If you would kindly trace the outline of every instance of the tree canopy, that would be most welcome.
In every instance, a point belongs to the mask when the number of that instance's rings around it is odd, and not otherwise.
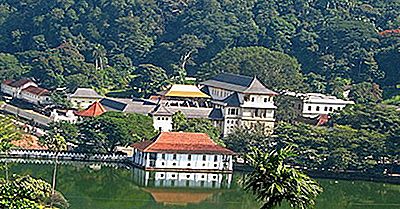
[[[223,71],[240,73],[259,76],[270,87],[275,89],[294,88],[304,85],[302,78],[310,73],[316,75],[320,84],[324,84],[327,88],[316,88],[324,93],[332,93],[334,88],[328,86],[338,82],[337,77],[354,83],[368,82],[381,84],[382,89],[398,85],[399,45],[399,34],[384,32],[400,28],[399,14],[400,5],[399,1],[371,0],[324,1],[242,0],[225,1],[221,0],[120,1],[114,0],[92,1],[85,0],[55,1],[38,0],[34,2],[27,0],[16,1],[6,0],[0,5],[0,65],[1,79],[27,77],[32,77],[47,88],[66,87],[72,89],[78,86],[93,87],[104,91],[143,88],[153,91],[158,89],[138,86],[135,80],[144,81],[155,72],[166,71],[160,78],[166,77],[180,83],[185,75],[193,76],[204,73],[213,74]],[[148,86],[157,88],[160,79],[150,79]],[[304,81],[311,86],[316,87],[310,79]],[[143,65],[153,65],[151,69],[143,68]]]

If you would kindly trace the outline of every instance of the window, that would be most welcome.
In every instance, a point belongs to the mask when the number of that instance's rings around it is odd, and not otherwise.
[[[218,165],[216,164],[214,164],[215,169]]]
[[[161,120],[160,116],[159,118],[158,116],[157,120]]]
[[[216,154],[214,157],[214,162],[217,162],[218,160],[218,156]]]
[[[190,167],[192,165],[189,163],[186,165]]]
[[[338,107],[337,110],[341,110],[341,107]]]
[[[171,164],[174,166],[176,166],[176,163]]]
[[[255,100],[255,98],[253,96],[251,99],[251,102],[254,102]]]
[[[312,107],[310,106],[308,106],[308,110],[311,111]]]
[[[324,107],[324,111],[328,111],[328,107]]]
[[[264,98],[264,101],[265,103],[268,102],[268,98]]]
[[[175,154],[173,154],[173,160],[176,160],[177,159],[177,155]]]
[[[206,161],[206,155],[203,155],[202,159],[203,157],[203,161]]]
[[[192,157],[189,153],[188,158],[188,160],[191,161]]]
[[[316,111],[320,111],[320,107],[318,105],[316,108]]]
[[[164,161],[165,159],[165,154],[162,154],[161,157]]]
[[[333,107],[329,107],[329,111],[333,111]]]

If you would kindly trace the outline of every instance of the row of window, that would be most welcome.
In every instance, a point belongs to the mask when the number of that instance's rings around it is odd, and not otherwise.
[[[324,109],[325,113],[326,112],[329,110],[331,112],[335,110],[333,107],[329,107],[325,106]],[[315,108],[316,111],[321,111],[321,107],[320,106],[316,106],[316,110]],[[308,111],[312,111],[312,106],[308,106]],[[341,107],[337,107],[336,110],[341,110]]]
[[[187,155],[187,160],[190,161],[192,160],[192,155],[188,154],[190,155]],[[165,160],[166,158],[166,154],[161,154],[161,159]],[[214,162],[217,162],[218,160],[218,155],[214,155]],[[176,160],[177,158],[177,154],[173,154],[172,157],[173,160]],[[202,158],[203,161],[206,161],[207,160],[207,156],[205,155],[203,155]]]
[[[157,117],[157,120],[164,120],[168,121],[169,119],[169,117]]]
[[[155,164],[154,160],[153,162],[152,160],[150,163],[150,166],[154,166]],[[178,164],[175,162],[171,164],[173,165],[171,166],[175,166]],[[165,166],[165,162],[161,162],[161,165],[164,166]],[[191,165],[191,163],[187,163],[187,166],[190,167]],[[218,166],[218,164],[214,164],[214,167],[217,168]],[[204,167],[207,165],[204,163],[203,162],[202,167]]]
[[[247,95],[245,96],[244,97],[244,101],[248,102],[249,101],[251,100],[251,102],[255,102],[255,97],[252,97],[248,95]],[[273,102],[273,98],[271,97],[266,97],[263,99],[264,103],[271,102]]]
[[[223,90],[217,89],[212,88],[211,91],[212,95],[215,95],[219,97],[224,97],[224,98],[228,97],[231,93],[231,92]]]
[[[228,111],[228,115],[239,115],[239,109],[233,108],[229,108]]]

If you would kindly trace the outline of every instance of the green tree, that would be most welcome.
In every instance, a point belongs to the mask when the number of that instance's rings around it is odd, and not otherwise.
[[[363,83],[354,84],[351,89],[350,91],[349,98],[359,104],[377,103],[378,102],[382,100],[382,91],[379,86],[378,84],[366,82],[361,82]]]
[[[219,129],[213,125],[211,120],[205,119],[201,119],[197,118],[193,119],[187,119],[187,117],[181,112],[176,112],[172,117],[172,123],[173,131],[193,132],[198,133],[205,133],[215,142],[221,145],[224,145],[222,140],[221,142],[220,138],[221,134]]]
[[[254,128],[250,129],[241,127],[236,128],[234,131],[222,139],[227,148],[243,156],[244,157],[251,152],[251,147],[257,147],[265,149],[271,147],[273,142],[270,137],[267,133],[266,127],[260,124],[257,124]]]
[[[136,91],[137,91],[140,96],[145,97],[146,97],[159,91],[164,87],[169,84],[169,79],[164,69],[160,67],[155,66],[151,64],[141,64],[135,71],[136,76],[131,82],[131,87]]]
[[[1,53],[0,54],[0,79],[1,81],[7,79],[17,79],[22,77],[29,69],[25,66],[23,66],[15,56],[11,54]]]
[[[289,166],[288,162],[289,158],[293,156],[293,151],[289,148],[285,148],[268,152],[262,150],[257,148],[253,148],[251,153],[247,155],[247,159],[249,159],[249,164],[255,169],[246,178],[244,182],[244,187],[246,191],[249,191],[256,195],[256,199],[264,203],[263,204],[262,208],[268,209],[280,206],[283,201],[287,201],[292,208],[307,208],[315,205],[315,200],[322,191],[322,187],[314,180],[305,174]]]
[[[132,143],[139,141],[153,138],[157,134],[152,124],[152,119],[148,116],[137,114],[129,114],[113,112],[108,112],[98,117],[90,118],[77,125],[79,130],[78,145],[78,150],[89,153],[113,153],[117,146],[127,146]]]
[[[270,50],[264,47],[243,47],[239,48],[234,48],[225,50],[218,54],[208,63],[203,66],[202,73],[207,77],[223,72],[227,72],[252,76],[256,75],[266,86],[278,90],[298,90],[302,87],[304,87],[303,80],[300,70],[300,66],[295,58],[280,52]]]
[[[9,181],[5,181],[2,179],[0,179],[0,208],[21,209],[30,209],[53,208],[52,206],[48,207],[48,201],[52,194],[51,185],[46,182],[42,180],[36,179],[29,176],[19,176],[13,175]],[[64,209],[69,207],[67,200],[61,195],[63,194],[56,192],[58,202],[54,205],[58,208]]]
[[[50,132],[50,134],[48,133],[39,139],[40,140],[40,144],[48,148],[49,151],[55,152],[54,162],[54,166],[52,180],[52,185],[50,203],[50,207],[53,207],[54,201],[56,197],[56,180],[57,172],[58,158],[61,151],[63,151],[67,150],[67,144],[65,139],[62,135],[58,133],[54,134],[56,132]]]

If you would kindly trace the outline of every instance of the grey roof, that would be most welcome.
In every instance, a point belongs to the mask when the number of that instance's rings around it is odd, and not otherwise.
[[[238,107],[242,104],[244,100],[243,95],[240,94],[236,92],[232,94],[223,101],[223,102],[227,104],[227,106],[234,107]]]
[[[267,94],[277,95],[277,93],[265,87],[255,76],[253,77],[246,76],[227,73],[223,73],[203,82],[201,82],[202,85],[225,89],[232,91],[244,93]]]
[[[222,109],[220,108],[215,108],[210,112],[209,117],[210,119],[219,120],[223,120],[223,116]]]
[[[154,116],[171,116],[174,114],[170,111],[169,111],[162,103],[158,105],[150,114]]]
[[[108,98],[104,98],[99,102],[109,111],[117,111],[131,113],[135,113],[155,115],[172,115],[178,112],[182,112],[186,117],[190,119],[195,118],[211,118],[209,119],[217,118],[214,108],[205,108],[185,107],[165,106],[162,104],[157,105],[149,101],[138,99],[130,99]],[[220,114],[222,118],[222,111]]]
[[[147,101],[131,99],[110,98],[105,98],[100,101],[100,103],[107,109],[105,110],[118,111],[131,113],[135,113],[148,114],[156,108],[156,105]]]
[[[100,95],[96,92],[96,91],[90,88],[77,88],[75,92],[69,96],[72,98],[76,97],[79,98],[97,98],[99,99],[104,97]]]
[[[182,112],[186,117],[190,119],[197,118],[208,118],[213,109],[214,108],[202,108],[184,107],[166,107],[171,113]]]
[[[127,104],[126,103],[111,99],[107,98],[103,98],[100,102],[105,108],[108,111],[123,111],[127,106]]]

